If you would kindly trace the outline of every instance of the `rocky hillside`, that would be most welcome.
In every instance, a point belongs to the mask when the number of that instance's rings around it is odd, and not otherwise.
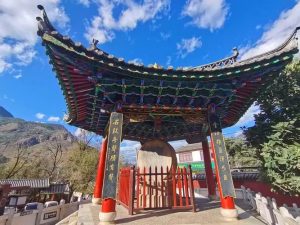
[[[16,150],[17,146],[22,146],[28,148],[29,151],[36,152],[36,151],[40,152],[50,146],[59,143],[66,149],[72,146],[76,138],[69,132],[68,132],[64,126],[55,124],[46,124],[33,122],[29,122],[18,118],[13,118],[11,113],[10,113],[2,107],[0,107],[0,157],[13,157]]]
[[[3,117],[13,118],[13,115],[6,110],[6,109],[1,106],[0,107],[0,118]]]

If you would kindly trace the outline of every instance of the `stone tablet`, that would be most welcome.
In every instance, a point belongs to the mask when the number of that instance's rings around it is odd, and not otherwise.
[[[168,167],[170,169],[173,165],[176,169],[177,165],[177,161],[176,154],[173,148],[169,143],[159,140],[152,140],[143,144],[138,152],[137,157],[137,166],[142,169],[146,167],[147,171],[151,165],[152,171],[154,171],[155,166],[160,170],[161,166],[163,166],[164,170]]]

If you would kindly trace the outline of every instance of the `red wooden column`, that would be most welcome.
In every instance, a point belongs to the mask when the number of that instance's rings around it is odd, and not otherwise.
[[[216,174],[216,178],[220,195],[221,207],[221,213],[225,218],[232,219],[237,219],[238,215],[237,209],[235,207],[234,201],[234,197],[236,196],[230,169],[224,138],[222,134],[222,129],[220,119],[216,108],[213,104],[208,107],[208,117],[210,132],[211,146],[214,158]]]
[[[100,222],[111,222],[115,219],[116,215],[116,200],[111,198],[107,198],[102,200],[102,205],[101,210],[99,214],[100,224],[102,223]]]
[[[103,184],[104,172],[105,168],[105,164],[107,149],[107,137],[104,137],[102,141],[101,151],[99,153],[99,160],[98,164],[96,180],[95,182],[94,193],[92,201],[95,204],[101,204],[102,194]]]
[[[213,172],[211,164],[211,156],[207,139],[206,137],[205,140],[202,141],[202,145],[204,161],[205,166],[206,182],[208,190],[208,198],[212,200],[215,200],[216,198],[216,189],[215,182],[213,174]]]

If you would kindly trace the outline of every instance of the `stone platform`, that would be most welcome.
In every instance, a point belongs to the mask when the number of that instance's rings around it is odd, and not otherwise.
[[[241,200],[236,200],[236,204],[239,212],[239,219],[236,221],[226,221],[220,214],[220,208],[219,210],[220,203],[217,201],[212,201],[210,202],[206,199],[198,198],[196,199],[197,205],[197,212],[172,210],[149,210],[141,212],[132,216],[128,216],[128,211],[121,205],[117,205],[117,217],[115,223],[109,223],[112,224],[145,225],[174,225],[178,224],[183,225],[230,225],[262,225],[267,224],[260,216]],[[109,224],[107,223],[100,223],[98,218],[99,206],[95,206],[91,204],[87,204],[80,207],[78,215],[78,225],[94,225]]]

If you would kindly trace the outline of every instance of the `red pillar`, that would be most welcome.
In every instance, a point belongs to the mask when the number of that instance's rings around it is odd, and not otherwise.
[[[216,177],[218,185],[219,192],[220,194],[221,208],[224,209],[235,209],[234,198],[232,197],[223,197],[222,194],[220,183],[219,169],[217,163],[216,164],[215,162]],[[214,161],[216,162],[216,155],[214,145],[211,137],[211,145],[213,153]]]
[[[108,199],[103,199],[102,202],[101,213],[100,211],[99,216],[100,222],[110,222],[114,220],[116,216],[116,200],[115,200],[111,198],[106,198]]]
[[[103,183],[105,168],[105,164],[107,148],[107,137],[104,137],[102,143],[101,150],[99,153],[99,160],[98,164],[97,173],[94,190],[93,203],[98,204],[102,203],[101,202],[102,194]]]
[[[213,200],[216,196],[216,189],[215,182],[213,174],[213,172],[211,164],[211,156],[207,139],[206,137],[204,141],[202,141],[202,145],[204,161],[205,166],[206,182],[208,190],[208,198]]]

